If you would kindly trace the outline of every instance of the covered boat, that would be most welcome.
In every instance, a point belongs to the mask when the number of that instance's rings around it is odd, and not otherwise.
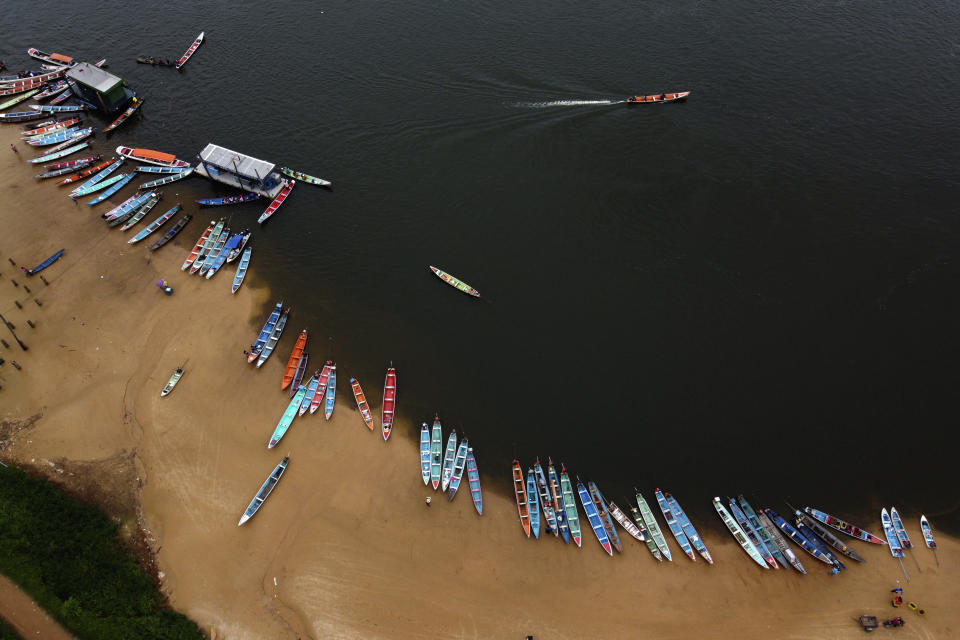
[[[263,484],[239,521],[238,526],[242,525],[250,519],[259,509],[272,492],[285,470],[289,460],[289,456],[285,456],[282,460],[275,468],[267,479]]]
[[[118,146],[115,151],[120,155],[138,161],[156,165],[172,167],[190,167],[189,163],[176,158],[173,154],[142,148],[133,148],[122,146]]]

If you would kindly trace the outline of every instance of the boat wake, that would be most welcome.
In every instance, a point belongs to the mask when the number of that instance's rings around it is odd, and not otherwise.
[[[564,106],[608,105],[617,104],[624,102],[621,100],[558,100],[554,101],[534,102],[516,102],[513,106],[531,108],[546,108]]]

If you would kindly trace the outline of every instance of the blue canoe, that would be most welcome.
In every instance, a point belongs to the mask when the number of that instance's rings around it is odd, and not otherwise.
[[[243,238],[243,234],[236,234],[230,236],[226,243],[206,273],[205,277],[208,279],[212,277],[225,263],[230,252],[238,246]]]
[[[609,555],[613,556],[613,550],[602,521],[592,498],[582,482],[577,477],[577,489],[583,509],[592,528],[598,540],[604,549]]]
[[[559,534],[558,526],[552,498],[542,466],[538,457],[533,467],[538,489],[541,506],[545,517],[545,521],[547,528],[547,532],[553,533],[555,536]]]
[[[547,473],[550,490],[555,499],[555,509],[558,527],[565,543],[569,544],[570,540],[570,528],[567,520],[565,500],[563,494],[560,481],[554,465],[552,459],[548,458],[548,469]]]
[[[301,403],[300,407],[298,411],[298,415],[303,415],[309,408],[318,386],[321,373],[318,369],[313,375],[307,385],[307,392]]]
[[[482,493],[481,489],[478,469],[472,445],[467,449],[467,470],[468,480],[471,492],[472,501],[479,515],[482,515],[483,508],[482,501]]]
[[[533,468],[529,468],[527,478],[526,489],[529,512],[530,525],[535,538],[539,538],[540,532],[540,508],[535,476]]]
[[[48,258],[44,261],[35,267],[26,271],[26,275],[32,275],[39,272],[43,270],[59,259],[64,253],[66,249],[61,249]]]
[[[777,562],[783,568],[788,569],[792,565],[778,547],[772,537],[758,517],[755,511],[742,494],[738,496],[738,502],[743,513],[761,541]]]
[[[594,499],[595,505],[608,534],[609,539],[613,546],[618,552],[622,553],[622,546],[611,516],[605,500],[598,487],[593,481],[588,481],[587,486],[591,495]]]
[[[430,456],[430,429],[427,423],[423,422],[421,427],[420,442],[420,455],[422,479],[425,485],[428,485],[430,481],[430,471],[431,467]]]
[[[330,369],[326,391],[325,404],[325,419],[329,420],[332,416],[334,410],[336,386],[336,366],[334,363]]]
[[[235,293],[241,286],[246,274],[252,254],[252,247],[247,247],[244,252],[240,261],[232,285],[232,293]]]
[[[795,543],[814,557],[827,564],[833,564],[832,560],[821,552],[813,543],[809,541],[794,527],[771,509],[765,509],[764,511],[777,527]]]
[[[119,167],[124,161],[123,157],[100,171],[88,180],[74,189],[69,193],[70,197],[76,197],[83,194],[84,191],[88,188],[103,180]]]
[[[248,358],[248,363],[252,363],[258,358],[260,353],[272,334],[282,311],[282,302],[277,302],[253,345],[252,344]]]
[[[682,508],[673,496],[668,492],[662,492],[666,501],[687,537],[697,551],[709,564],[713,564],[712,557],[703,541]]]
[[[728,503],[735,519],[746,534],[762,557],[772,568],[779,569],[779,565],[752,525],[749,521],[737,502],[732,498],[728,498]]]
[[[178,203],[153,221],[128,241],[128,244],[133,244],[139,242],[151,234],[173,217],[180,209],[181,207],[180,203]]]
[[[258,199],[261,195],[254,193],[248,193],[240,195],[222,197],[216,198],[201,199],[194,201],[201,206],[220,206],[253,201]]]
[[[846,569],[845,565],[838,558],[829,548],[827,544],[819,538],[813,530],[802,522],[799,517],[795,517],[794,524],[797,531],[802,535],[811,543],[823,554],[830,559],[831,563],[840,569]]]
[[[662,491],[656,488],[655,493],[660,508],[667,524],[679,545],[684,552],[691,560],[696,561],[696,555],[693,550],[692,546],[684,532],[682,526],[667,501]]]

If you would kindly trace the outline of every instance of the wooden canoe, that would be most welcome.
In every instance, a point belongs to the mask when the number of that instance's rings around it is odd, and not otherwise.
[[[385,379],[382,408],[382,415],[381,420],[383,437],[386,442],[388,440],[392,431],[395,413],[395,408],[397,388],[397,380],[395,368],[391,366],[387,371]]]
[[[306,345],[308,332],[306,328],[299,334],[287,363],[283,377],[281,386],[281,390],[285,390],[289,387],[293,380]]]
[[[513,481],[518,512],[522,527],[528,539],[531,534],[531,530],[529,516],[529,508],[526,496],[524,477],[521,466],[518,460],[514,458],[512,466]]]
[[[355,379],[351,377],[350,382],[359,411],[364,422],[372,432],[374,428],[374,421],[363,391],[359,382]]]

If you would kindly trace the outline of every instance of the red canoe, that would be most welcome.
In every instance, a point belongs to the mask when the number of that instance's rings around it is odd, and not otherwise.
[[[203,41],[205,33],[201,32],[199,35],[186,51],[182,57],[177,60],[175,66],[178,70],[183,67]]]
[[[45,126],[26,131],[20,135],[24,138],[29,138],[35,136],[42,135],[54,132],[58,130],[71,127],[79,122],[79,118],[74,118],[62,121],[61,121]]]
[[[689,90],[684,92],[678,92],[653,95],[639,96],[631,96],[626,99],[626,103],[659,103],[685,100],[690,94]]]
[[[382,407],[382,429],[383,437],[386,442],[389,438],[392,430],[395,415],[396,387],[397,381],[395,368],[391,366],[387,371],[385,379],[383,400]]]
[[[114,159],[110,159],[93,166],[87,168],[79,172],[61,180],[56,183],[58,185],[62,185],[69,184],[76,181],[96,173],[109,166],[114,162]]]
[[[284,186],[278,194],[277,196],[258,219],[258,223],[261,224],[271,217],[283,203],[291,191],[294,185],[294,181],[290,180],[291,181],[284,181]]]
[[[328,360],[323,367],[315,394],[311,401],[309,410],[310,414],[315,413],[323,401],[324,396],[329,379],[330,372],[333,365],[332,361]]]
[[[308,335],[308,332],[305,328],[299,335],[287,364],[283,377],[281,389],[287,389],[294,379],[299,363],[305,348]]]

